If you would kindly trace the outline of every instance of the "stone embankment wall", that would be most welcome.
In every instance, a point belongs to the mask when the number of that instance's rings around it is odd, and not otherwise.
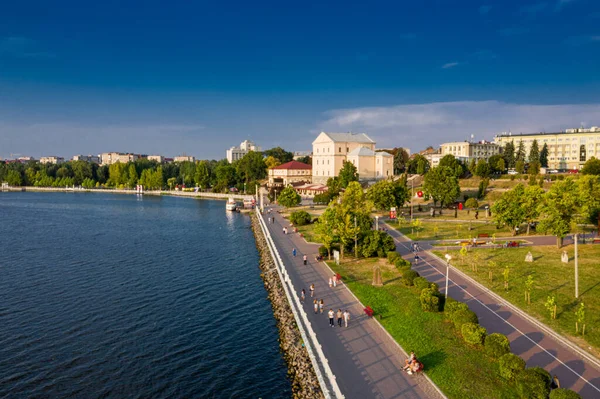
[[[278,274],[274,271],[275,265],[256,216],[252,214],[252,226],[258,250],[260,254],[260,261],[261,277],[271,302],[275,318],[278,324],[280,348],[288,367],[288,377],[291,379],[293,398],[324,398],[307,351],[303,344],[301,335],[296,325],[295,319],[287,299]]]

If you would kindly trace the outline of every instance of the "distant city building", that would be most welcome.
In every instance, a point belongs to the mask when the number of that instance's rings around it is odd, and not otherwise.
[[[579,128],[567,129],[563,132],[549,133],[537,133],[521,134],[503,133],[495,136],[494,141],[497,145],[504,147],[509,142],[513,141],[515,146],[515,151],[518,149],[520,140],[524,143],[525,156],[528,156],[534,140],[538,140],[537,141],[540,152],[545,144],[547,144],[548,150],[548,167],[552,169],[580,169],[590,157],[600,158],[600,127],[595,126],[590,128]]]
[[[439,163],[440,159],[444,156],[441,152],[437,151],[439,152],[431,152],[423,156],[428,160],[431,167],[435,167],[439,166]],[[462,161],[466,161],[466,158],[455,157],[458,159]]]
[[[269,187],[276,187],[281,186],[285,187],[293,183],[297,183],[301,182],[306,183],[311,183],[312,167],[304,163],[293,160],[284,164],[268,169],[268,176],[269,178],[268,183]]]
[[[25,163],[31,161],[35,161],[35,158],[30,156],[21,156],[16,159],[16,161],[23,163]]]
[[[297,151],[293,153],[293,159],[295,160],[299,160],[300,158],[311,157],[312,157],[312,152],[308,151]]]
[[[136,154],[128,153],[110,152],[108,153],[104,153],[100,154],[101,161],[101,165],[110,165],[118,162],[123,163],[133,162],[140,158],[140,156]]]
[[[95,163],[100,163],[100,156],[92,155],[76,155],[72,157],[73,162],[74,161],[83,161]]]
[[[182,155],[181,156],[177,156],[174,158],[174,162],[195,162],[195,157],[192,156]]]
[[[163,156],[159,155],[150,155],[146,158],[150,161],[155,161],[158,163],[163,163],[165,162],[165,158]]]
[[[226,151],[226,156],[229,163],[232,163],[244,157],[248,152],[252,151],[257,152],[262,152],[262,147],[258,146],[253,142],[249,140],[246,140],[241,143],[239,147],[232,147]]]
[[[345,161],[351,162],[356,166],[360,180],[370,180],[386,178],[393,176],[393,156],[385,152],[375,152],[375,142],[367,135],[363,133],[330,133],[322,132],[313,142],[312,182],[325,184],[329,178],[337,176]]]
[[[501,148],[498,144],[485,141],[474,142],[468,141],[461,142],[452,142],[441,144],[439,153],[442,157],[449,154],[454,155],[454,157],[462,161],[470,162],[473,158],[476,161],[489,159],[490,157],[501,153]]]
[[[39,161],[40,163],[45,164],[49,163],[52,164],[60,164],[64,163],[64,159],[63,157],[51,156],[47,156],[45,157],[41,157]]]

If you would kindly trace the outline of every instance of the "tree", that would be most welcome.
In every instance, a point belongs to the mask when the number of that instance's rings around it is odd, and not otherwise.
[[[265,178],[267,174],[266,167],[267,167],[263,158],[262,153],[258,152],[250,151],[236,163],[236,170],[237,174],[243,182],[248,183],[254,180],[260,180]]]
[[[169,187],[170,190],[172,190],[176,183],[176,178],[174,177],[172,177],[167,179],[167,183]]]
[[[488,159],[488,163],[490,167],[490,169],[492,173],[502,173],[504,170],[504,160],[500,154],[495,154],[497,155],[493,155]],[[500,162],[502,162],[501,166]]]
[[[460,194],[460,188],[457,177],[455,176],[454,171],[447,167],[438,167],[433,168],[425,175],[423,187],[426,194],[432,197],[434,205],[438,202],[440,203],[440,207],[453,203]]]
[[[280,165],[281,164],[278,159],[272,156],[268,156],[264,161],[268,169],[270,169]]]
[[[362,231],[370,230],[371,224],[369,213],[373,205],[368,202],[362,188],[358,182],[350,182],[341,197],[340,204],[332,203],[336,210],[336,231],[338,239],[342,245],[340,247],[342,259],[344,255],[344,248],[358,236]]]
[[[194,178],[197,185],[203,189],[209,188],[211,178],[209,169],[208,162],[203,160],[196,163],[195,173]]]
[[[216,179],[216,183],[213,187],[213,191],[222,192],[228,190],[231,186],[235,184],[236,178],[236,170],[234,166],[227,163],[216,166],[215,171]]]
[[[389,152],[393,155],[393,166],[394,174],[397,175],[405,171],[408,162],[410,157],[407,151],[403,147],[398,147]]]
[[[469,162],[468,167],[469,172],[473,175],[475,175],[476,168],[477,164],[477,161],[474,159],[476,158],[471,158]]]
[[[529,163],[528,174],[532,176],[536,176],[540,171],[540,162],[538,161],[534,161]]]
[[[85,161],[72,161],[71,166],[73,173],[74,181],[75,185],[81,185],[84,180],[93,178],[93,172],[92,167],[90,163]]]
[[[516,151],[515,156],[515,166],[518,161],[525,161],[525,151],[524,144],[522,140],[520,140],[519,143],[519,145]]]
[[[527,223],[527,235],[530,231],[530,226],[533,222],[537,220],[539,216],[539,206],[543,199],[544,194],[544,190],[536,185],[534,186],[529,186],[524,189],[524,193],[521,200],[521,205],[524,210],[524,218]]]
[[[138,176],[137,171],[135,166],[132,162],[128,167],[127,180],[127,186],[130,188],[134,188],[138,183]]]
[[[329,260],[331,260],[331,250],[332,246],[336,239],[335,221],[336,215],[335,208],[332,207],[328,207],[319,218],[314,228],[314,232],[316,237],[319,242],[323,243],[323,246],[327,249],[328,255]]]
[[[519,173],[521,174],[524,173],[525,169],[525,164],[523,160],[517,160],[515,164],[515,170]]]
[[[506,168],[505,164],[505,160],[502,158],[500,158],[497,163],[496,166],[496,170],[500,173],[504,173],[504,172]]]
[[[410,159],[407,165],[408,173],[413,174],[417,174],[424,175],[429,171],[430,167],[429,161],[423,155],[419,154],[415,154],[412,159]]]
[[[338,175],[340,187],[345,188],[352,182],[358,182],[359,177],[356,166],[350,162],[344,161],[341,169]]]
[[[577,183],[578,187],[577,193],[581,205],[579,209],[580,223],[587,223],[596,224],[598,220],[598,216],[600,213],[600,176],[586,175],[580,178]]]
[[[392,207],[401,207],[408,199],[410,194],[404,183],[399,181],[395,182],[388,180],[381,180],[371,186],[367,192],[367,199],[373,202],[376,209],[381,210],[388,210]]]
[[[514,168],[515,166],[515,148],[514,141],[511,140],[511,142],[507,142],[503,151],[503,155],[505,162],[506,166],[509,168]]]
[[[288,186],[282,190],[278,197],[277,196],[278,203],[286,207],[287,208],[296,206],[300,204],[301,200],[300,196],[293,188]]]
[[[540,153],[538,143],[536,139],[534,139],[529,152],[529,156],[528,159],[529,163],[538,162],[539,164],[540,160]]]
[[[577,191],[575,182],[571,179],[567,179],[555,182],[550,189],[544,196],[543,200],[539,207],[541,218],[538,226],[538,230],[549,233],[557,237],[557,247],[561,248],[563,238],[571,231],[571,225],[579,206]]]
[[[308,156],[304,156],[304,157],[297,158],[297,161],[304,163],[308,165],[312,165],[312,157]]]
[[[475,171],[475,175],[484,178],[489,177],[491,170],[490,171],[490,166],[486,160],[484,159],[480,159],[477,164],[477,166]]]
[[[457,178],[459,178],[463,173],[464,172],[462,166],[458,160],[452,154],[448,154],[446,155],[440,159],[438,166],[444,166],[448,167],[454,171]]]
[[[548,156],[549,152],[547,144],[545,142],[540,153],[539,160],[542,167],[547,168],[548,166]]]
[[[582,174],[587,175],[600,175],[600,160],[595,158],[596,157],[591,157],[584,165],[581,171]]]
[[[285,151],[282,147],[276,147],[271,149],[264,151],[264,155],[267,157],[271,156],[278,160],[280,165],[281,164],[286,163],[292,161],[294,156],[292,152]]]
[[[18,171],[14,170],[9,170],[6,175],[5,178],[7,183],[11,186],[20,186],[22,182],[21,174]]]
[[[521,199],[523,198],[525,191],[523,184],[519,184],[512,189],[503,193],[499,200],[496,201],[492,207],[494,221],[500,225],[507,225],[512,231],[514,236],[516,232],[516,227],[520,226],[525,220],[525,211],[521,204]]]

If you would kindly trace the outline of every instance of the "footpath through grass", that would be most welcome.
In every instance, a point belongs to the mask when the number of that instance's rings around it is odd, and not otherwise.
[[[417,288],[407,287],[401,283],[401,275],[395,267],[382,260],[372,259],[347,260],[336,266],[334,262],[329,263],[330,267],[342,276],[344,282],[365,306],[372,306],[376,316],[382,315],[381,323],[398,343],[407,351],[414,350],[425,366],[425,372],[449,398],[518,398],[515,386],[508,383],[499,376],[498,363],[487,356],[482,350],[471,347],[459,336],[451,323],[445,322],[443,313],[430,313],[422,311]],[[373,264],[380,263],[384,287],[373,287],[371,284]]]
[[[575,299],[574,262],[574,246],[570,245],[559,249],[554,246],[493,249],[479,249],[471,250],[463,262],[458,251],[448,251],[453,258],[453,265],[513,304],[573,341],[596,356],[600,356],[600,245],[595,244],[579,245],[579,300]],[[576,333],[576,311],[581,301],[585,305],[585,336]],[[549,296],[555,296],[557,311],[556,319],[552,319],[550,311],[546,309],[545,304]],[[530,274],[533,278],[533,284],[530,295],[531,304],[525,301],[526,282]],[[503,270],[509,266],[508,291],[504,289]],[[569,256],[569,264],[561,263],[561,254],[565,249]],[[525,258],[529,250],[533,256],[533,263],[525,262]],[[473,261],[478,262],[477,273],[471,269]],[[435,254],[443,258],[444,252],[434,250]],[[492,282],[488,277],[492,271]]]

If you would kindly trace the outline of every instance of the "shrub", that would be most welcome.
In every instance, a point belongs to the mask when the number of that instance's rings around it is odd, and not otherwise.
[[[440,309],[440,301],[439,294],[436,289],[430,288],[426,288],[421,291],[420,298],[421,306],[424,311],[433,312],[438,312]]]
[[[310,214],[305,211],[301,210],[302,211],[296,211],[291,213],[290,218],[291,223],[292,223],[296,226],[301,226],[306,225],[311,223],[311,218]]]
[[[404,268],[409,268],[411,267],[411,263],[408,261],[400,257],[398,257],[394,262],[394,264],[397,268],[401,270]]]
[[[363,256],[368,258],[379,254],[380,250],[383,256],[387,251],[391,251],[395,249],[395,244],[393,238],[385,232],[374,230],[369,230],[364,236],[362,240],[360,251]]]
[[[494,333],[489,335],[485,339],[484,348],[486,353],[490,356],[494,358],[499,358],[505,354],[510,353],[510,342],[506,336],[502,334],[498,333]]]
[[[475,323],[464,323],[461,328],[461,333],[465,342],[466,342],[472,345],[479,345],[483,344],[487,332],[485,328]]]
[[[469,310],[468,305],[464,304],[466,303],[459,302],[454,299],[450,297],[446,297],[448,298],[445,298],[443,310],[445,314],[445,316],[447,320],[451,320],[451,317],[454,312],[460,309]]]
[[[465,204],[464,204],[466,208],[473,208],[475,209],[479,207],[479,204],[476,198],[470,198],[466,200]]]
[[[525,368],[525,361],[517,355],[510,353],[500,356],[499,363],[500,371],[500,375],[507,380],[514,380]]]
[[[527,369],[517,374],[517,390],[521,398],[536,399],[547,399],[550,392],[550,387],[547,383],[545,377],[533,369]]]
[[[413,282],[415,286],[419,291],[420,292],[425,289],[430,288],[430,286],[429,282],[426,278],[422,277],[416,277]]]
[[[407,286],[413,286],[415,278],[419,277],[419,275],[416,271],[410,270],[406,270],[406,271],[402,273],[403,283]]]
[[[452,321],[455,327],[458,331],[462,331],[462,325],[466,323],[473,323],[478,324],[478,318],[476,314],[472,311],[468,309],[459,309],[451,314],[450,320]]]
[[[544,369],[541,367],[533,367],[526,370],[529,371],[533,373],[536,373],[543,378],[545,384],[548,388],[548,390],[550,390],[552,385],[553,380],[552,377],[549,372]]]
[[[398,252],[394,251],[391,251],[387,253],[388,262],[391,264],[395,264],[396,259],[400,258],[400,254]]]
[[[553,390],[550,392],[549,399],[582,399],[580,395],[575,392],[568,389],[560,388]]]
[[[429,285],[429,289],[430,288],[434,290],[439,293],[439,285],[436,283],[430,283]]]

